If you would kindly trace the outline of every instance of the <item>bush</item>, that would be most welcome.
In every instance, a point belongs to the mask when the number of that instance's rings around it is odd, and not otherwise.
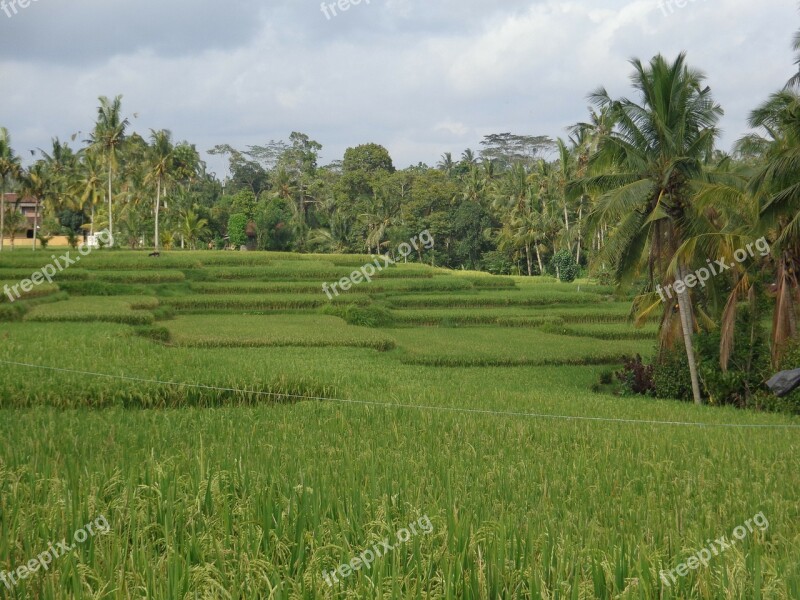
[[[636,395],[653,395],[655,388],[653,378],[654,366],[644,364],[640,355],[636,355],[636,357],[628,359],[624,362],[623,369],[616,374],[617,378],[622,384],[625,392]],[[601,375],[601,384],[604,378]]]
[[[693,399],[691,380],[687,358],[682,346],[669,350],[665,350],[654,364],[653,373],[654,394],[659,398],[683,400],[689,400]]]
[[[753,400],[753,405],[757,408],[774,412],[782,412],[791,414],[800,415],[800,390],[796,390],[784,398],[779,398],[771,392],[767,390],[757,394]],[[778,371],[791,370],[800,368],[800,340],[797,340],[788,348],[782,360]]]
[[[495,275],[509,275],[514,267],[513,263],[504,252],[496,251],[488,251],[483,254],[481,260],[484,270]]]
[[[720,405],[732,405],[742,408],[749,405],[752,397],[770,376],[770,364],[771,360],[766,331],[759,325],[758,311],[754,314],[748,309],[738,311],[734,330],[735,344],[729,362],[727,372],[723,372],[720,365],[720,345],[721,335],[719,331],[703,332],[696,336],[697,353],[700,358],[698,369],[703,392],[711,404]]]
[[[230,216],[228,223],[228,234],[230,245],[231,245],[237,248],[247,244],[249,240],[247,235],[248,217],[244,214],[238,213]]]
[[[569,250],[560,250],[551,259],[549,271],[551,274],[555,275],[563,282],[572,282],[577,278],[580,270]]]

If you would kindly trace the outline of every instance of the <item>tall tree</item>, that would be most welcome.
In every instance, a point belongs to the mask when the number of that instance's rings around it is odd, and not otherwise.
[[[794,91],[785,90],[773,95],[750,115],[750,126],[760,131],[742,141],[745,145],[751,147],[757,146],[763,149],[763,163],[759,166],[750,182],[750,191],[760,202],[763,228],[773,232],[773,252],[777,265],[777,285],[772,335],[773,349],[773,362],[777,365],[786,347],[788,341],[798,335],[797,309],[800,304],[800,281],[797,276],[800,271],[800,95]]]
[[[3,248],[5,229],[5,196],[7,185],[10,181],[18,178],[21,171],[20,160],[11,147],[11,141],[9,133],[6,128],[0,128],[0,252]]]
[[[691,236],[694,217],[692,186],[703,179],[704,165],[711,154],[718,134],[717,122],[724,111],[714,101],[709,88],[704,85],[704,75],[688,66],[683,53],[672,63],[659,54],[646,65],[634,59],[633,85],[640,96],[639,102],[624,98],[614,101],[603,88],[590,95],[593,103],[602,110],[612,111],[616,125],[613,131],[603,137],[590,163],[595,173],[583,183],[602,192],[593,213],[593,222],[615,223],[613,234],[600,255],[615,264],[618,280],[627,280],[645,268],[651,280],[656,276],[666,285],[668,279],[684,280],[688,272],[686,261],[679,261],[674,272],[669,272],[668,266],[680,245]],[[693,338],[695,324],[690,296],[685,286],[676,286],[681,323],[695,402],[702,403]]]
[[[800,86],[800,30],[795,35],[793,41],[793,49],[796,53],[796,57],[795,64],[797,69],[797,73],[789,80],[787,84],[787,88],[795,88]]]
[[[88,209],[90,216],[89,231],[90,235],[94,235],[95,225],[95,215],[96,207],[103,201],[103,174],[96,155],[91,149],[82,153],[76,169],[75,176],[73,180],[74,192],[78,199],[82,211]]]
[[[154,219],[154,240],[155,252],[159,252],[160,241],[159,232],[159,223],[161,207],[161,198],[167,181],[171,174],[174,164],[174,149],[171,139],[171,132],[164,130],[156,131],[151,129],[151,143],[148,160],[149,164],[148,174],[146,178],[148,182],[156,184],[156,195]]]
[[[121,104],[122,96],[117,95],[112,101],[104,96],[100,97],[96,124],[90,140],[93,145],[104,154],[108,176],[107,185],[108,223],[111,245],[113,245],[113,191],[112,187],[114,171],[118,168],[119,155],[125,140],[126,131],[130,120],[121,118]]]

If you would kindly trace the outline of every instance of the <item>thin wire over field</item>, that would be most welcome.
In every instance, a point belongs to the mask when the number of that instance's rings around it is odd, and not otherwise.
[[[508,417],[518,417],[574,421],[676,426],[751,429],[800,429],[800,424],[750,424],[693,422],[623,419],[617,418],[561,415],[525,412],[518,412],[425,405],[369,401],[300,395],[284,393],[247,390],[199,384],[185,383],[93,372],[4,360],[0,359],[0,364],[73,374],[161,385],[185,387],[215,391],[305,400],[324,401],[344,404],[437,411],[470,414],[479,414]]]

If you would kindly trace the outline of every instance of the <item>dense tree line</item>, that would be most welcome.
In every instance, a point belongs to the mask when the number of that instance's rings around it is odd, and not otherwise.
[[[659,55],[647,63],[633,61],[633,97],[614,99],[602,88],[592,94],[589,118],[570,127],[566,139],[504,133],[486,136],[477,152],[467,148],[457,159],[447,152],[435,166],[420,164],[398,171],[387,149],[371,142],[347,149],[341,161],[319,165],[321,144],[296,131],[288,139],[240,149],[221,144],[209,152],[227,157],[230,175],[222,182],[207,172],[193,145],[173,142],[169,131],[151,131],[147,138],[135,133],[122,113],[121,98],[101,98],[92,135],[76,150],[58,139],[31,165],[23,169],[6,130],[0,130],[0,183],[3,189],[36,198],[42,205],[41,239],[61,232],[73,237],[102,228],[110,229],[118,246],[168,248],[226,247],[318,253],[387,253],[425,229],[435,237],[435,248],[411,258],[438,266],[537,276],[549,273],[568,281],[582,272],[636,290],[635,315],[639,320],[659,316],[664,348],[684,343],[695,401],[701,400],[694,332],[718,332],[718,360],[724,374],[742,347],[755,348],[759,318],[772,315],[771,363],[778,366],[797,334],[798,274],[800,251],[800,73],[752,111],[751,129],[728,154],[717,148],[721,110],[703,74],[689,66],[683,54],[671,61]],[[677,286],[675,302],[664,302],[659,290],[683,281],[707,261],[732,258],[736,250],[762,237],[770,242],[770,252],[733,266],[701,287]],[[1,227],[12,240],[21,222],[16,206],[0,207]],[[751,324],[750,331],[736,332],[744,321]]]

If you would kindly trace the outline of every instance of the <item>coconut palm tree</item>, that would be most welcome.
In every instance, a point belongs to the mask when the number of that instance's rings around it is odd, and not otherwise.
[[[149,154],[149,170],[145,181],[156,184],[156,189],[154,237],[155,252],[159,251],[160,240],[159,235],[159,222],[161,203],[161,196],[173,168],[174,158],[174,147],[171,140],[171,133],[167,130],[156,131],[151,129],[151,144]]]
[[[201,218],[191,209],[183,213],[180,225],[180,232],[189,245],[190,249],[196,249],[196,244],[197,240],[209,232],[208,222],[207,219]]]
[[[772,334],[773,362],[777,365],[789,340],[798,335],[797,312],[800,301],[800,284],[798,277],[800,264],[800,94],[791,90],[784,90],[773,95],[752,113],[749,121],[751,127],[762,132],[747,137],[740,143],[751,148],[758,147],[763,148],[763,161],[750,181],[749,191],[760,202],[762,227],[772,232],[772,253],[777,266],[776,296]]]
[[[689,271],[685,261],[679,261],[671,272],[669,266],[676,251],[692,234],[697,213],[692,205],[694,184],[703,179],[704,169],[719,133],[717,123],[723,111],[714,101],[709,88],[704,86],[704,75],[686,64],[685,54],[681,53],[672,63],[659,54],[646,65],[635,59],[632,80],[640,98],[638,102],[626,98],[612,100],[605,89],[600,89],[591,95],[592,103],[601,110],[610,111],[616,124],[613,130],[601,139],[597,151],[590,159],[591,174],[580,184],[601,193],[591,216],[591,223],[605,222],[615,225],[607,243],[598,257],[613,264],[619,281],[625,281],[646,270],[652,286],[655,278],[664,286],[672,279],[684,280]],[[702,403],[693,339],[695,323],[691,300],[686,286],[677,286],[683,290],[677,293],[679,312],[695,402]]]
[[[101,168],[95,153],[90,150],[82,153],[76,168],[75,176],[73,180],[73,192],[77,198],[81,210],[88,208],[90,215],[90,235],[94,235],[95,225],[95,208],[103,201],[103,176]]]
[[[121,102],[122,96],[116,96],[112,101],[104,96],[99,97],[98,117],[90,141],[94,147],[103,153],[108,174],[107,185],[108,223],[109,233],[111,239],[110,243],[113,247],[113,196],[112,187],[114,171],[117,169],[121,148],[125,141],[125,133],[130,120],[121,118]]]
[[[19,177],[21,170],[19,157],[15,155],[11,147],[11,142],[9,134],[6,128],[0,128],[0,251],[3,251],[3,243],[5,228],[5,200],[6,186],[10,181]]]
[[[52,141],[52,149],[50,154],[40,149],[47,169],[48,179],[48,195],[43,199],[48,205],[49,212],[53,213],[63,208],[75,209],[77,204],[74,192],[74,181],[76,170],[77,157],[73,151],[66,142],[62,142],[55,137]]]
[[[445,173],[449,177],[453,172],[456,166],[456,164],[452,157],[452,153],[447,152],[442,155],[441,160],[437,164],[437,168]]]
[[[786,88],[796,88],[800,86],[800,30],[795,35],[793,41],[793,48],[796,53],[796,57],[795,64],[797,68],[797,72],[788,82]]]

